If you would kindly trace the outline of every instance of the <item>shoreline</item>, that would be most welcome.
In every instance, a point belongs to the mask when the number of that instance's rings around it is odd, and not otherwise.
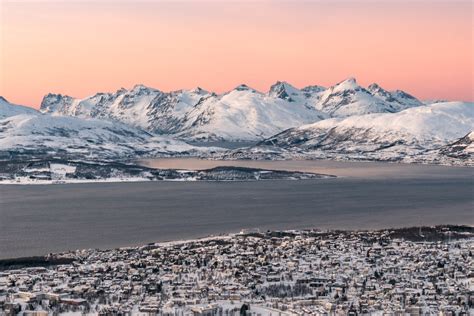
[[[244,182],[274,180],[300,180],[313,179],[336,178],[336,176],[326,173],[292,170],[281,170],[269,168],[258,168],[247,166],[223,165],[206,168],[152,168],[137,164],[114,163],[110,164],[99,162],[72,162],[64,160],[46,160],[31,162],[13,162],[4,164],[3,176],[0,169],[0,184],[9,185],[35,185],[58,184],[91,183],[151,182],[156,181],[185,182],[197,182],[201,181],[214,182]]]
[[[123,246],[106,248],[92,248],[74,249],[46,254],[8,258],[0,258],[0,271],[8,270],[4,266],[19,266],[23,267],[52,266],[71,263],[75,261],[66,255],[90,250],[107,251],[134,249],[138,249],[151,246],[156,247],[179,246],[198,242],[219,241],[229,240],[238,236],[262,236],[266,234],[274,234],[287,235],[303,233],[308,233],[317,234],[323,236],[333,234],[340,234],[345,235],[353,233],[373,233],[392,232],[394,239],[399,238],[414,242],[437,242],[449,238],[453,241],[464,239],[474,239],[474,225],[466,225],[445,224],[441,225],[398,227],[391,227],[376,229],[327,229],[311,228],[261,231],[257,228],[253,229],[243,229],[239,232],[224,233],[207,235],[202,237],[160,241]],[[450,236],[443,235],[443,230],[450,231]],[[422,231],[422,235],[416,235]]]
[[[281,181],[298,181],[319,180],[328,179],[345,178],[341,176],[337,176],[326,174],[317,174],[321,178],[315,178],[289,179],[291,178],[283,179],[263,179],[255,180],[257,179],[241,180],[207,180],[185,179],[163,179],[163,180],[139,178],[102,179],[98,180],[67,180],[63,182],[55,183],[49,180],[37,181],[33,181],[29,183],[4,182],[0,181],[0,185],[20,186],[33,185],[63,185],[84,184],[117,183],[135,183],[166,182],[189,182],[193,183],[200,182],[221,183],[238,182],[258,182]]]
[[[31,161],[17,161],[13,163],[32,164],[45,163],[63,166],[65,170],[70,167],[75,168],[80,165],[109,166],[128,168],[141,168],[146,174],[150,171],[173,171],[177,173],[202,173],[211,172],[217,168],[259,170],[263,172],[286,173],[295,173],[301,177],[296,177],[261,179],[242,179],[238,178],[232,179],[201,179],[194,176],[175,178],[152,178],[147,175],[130,175],[114,176],[94,179],[82,178],[60,178],[51,179],[27,174],[13,178],[4,177],[0,179],[0,185],[36,185],[102,183],[140,183],[165,181],[166,182],[248,182],[274,180],[308,180],[300,176],[310,174],[315,178],[362,178],[385,177],[399,177],[390,169],[401,166],[407,170],[414,168],[434,168],[441,170],[445,168],[470,171],[474,171],[473,165],[412,162],[377,160],[314,159],[304,158],[273,159],[269,160],[261,159],[256,160],[240,159],[214,159],[210,157],[188,156],[190,157],[175,157],[144,158],[123,162],[85,161],[71,161],[60,159],[35,159]],[[378,175],[369,174],[376,168],[380,169]],[[12,162],[0,161],[0,165],[7,164]],[[361,172],[370,172],[362,177]],[[366,169],[357,171],[358,168]],[[50,171],[45,169],[40,172]]]

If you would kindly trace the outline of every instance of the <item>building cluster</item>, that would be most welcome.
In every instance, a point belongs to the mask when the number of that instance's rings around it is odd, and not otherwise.
[[[0,271],[0,314],[13,315],[40,315],[68,313],[110,315],[152,314],[163,315],[347,315],[398,314],[423,315],[427,314],[468,315],[474,312],[474,289],[473,238],[444,242],[417,242],[389,238],[389,231],[366,232],[344,232],[286,231],[261,233],[251,232],[187,241],[155,244],[110,250],[83,250],[60,254],[74,258],[74,263],[47,267],[27,267]]]

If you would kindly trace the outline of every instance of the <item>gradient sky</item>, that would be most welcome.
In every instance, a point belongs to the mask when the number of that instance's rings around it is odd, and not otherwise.
[[[387,0],[333,1],[329,0],[301,1],[258,0],[226,1],[209,0],[153,1],[76,1],[0,0],[0,94],[14,103],[38,107],[43,96],[49,92],[61,93],[83,98],[100,91],[113,91],[140,83],[166,91],[199,86],[217,92],[228,91],[242,82],[262,91],[267,91],[270,85],[278,80],[285,80],[298,87],[314,84],[329,86],[353,75],[364,86],[376,81],[387,89],[403,89],[422,99],[473,100],[473,5],[471,1],[438,1]]]

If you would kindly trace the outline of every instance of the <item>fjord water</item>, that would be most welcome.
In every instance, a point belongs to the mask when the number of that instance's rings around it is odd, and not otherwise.
[[[215,165],[244,165],[267,168],[312,171],[339,175],[341,178],[295,181],[228,182],[161,182],[36,185],[0,185],[0,258],[6,258],[36,255],[72,249],[91,248],[105,248],[144,244],[150,242],[192,238],[229,232],[237,232],[243,228],[278,229],[307,228],[332,228],[361,229],[440,224],[474,224],[474,182],[474,169],[436,166],[410,165],[378,163],[358,163],[311,161],[261,162],[212,162],[195,159],[163,159],[141,163],[163,167],[189,168],[201,166],[208,167]]]

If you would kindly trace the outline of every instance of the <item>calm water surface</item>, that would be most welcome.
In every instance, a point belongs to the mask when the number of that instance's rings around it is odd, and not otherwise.
[[[294,181],[234,182],[164,182],[75,184],[55,185],[0,185],[0,258],[5,258],[34,255],[79,248],[103,248],[143,244],[149,242],[199,237],[214,234],[238,231],[243,228],[277,229],[306,228],[340,228],[357,229],[453,223],[474,225],[474,169],[375,163],[350,163],[313,161],[279,162],[214,162],[192,159],[168,159],[156,161],[147,161],[142,163],[155,166],[197,169],[211,167],[217,164],[234,164],[268,168],[313,171],[340,175],[342,178],[332,179]]]

